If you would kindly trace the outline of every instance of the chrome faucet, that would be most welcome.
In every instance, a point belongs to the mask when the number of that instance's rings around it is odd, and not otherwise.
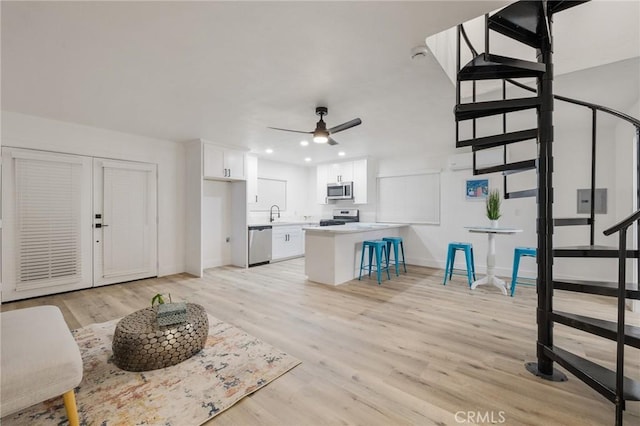
[[[280,218],[280,209],[278,205],[272,205],[270,208],[270,223],[274,221],[273,214],[273,208],[276,207],[277,209],[277,217]]]

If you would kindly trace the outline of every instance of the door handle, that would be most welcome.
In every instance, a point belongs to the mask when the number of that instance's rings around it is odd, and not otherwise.
[[[102,224],[96,223],[95,225],[95,229],[96,228],[100,229],[99,228],[107,227],[110,226],[106,224]]]

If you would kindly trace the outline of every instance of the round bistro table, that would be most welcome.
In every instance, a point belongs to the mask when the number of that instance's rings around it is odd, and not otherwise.
[[[121,319],[116,326],[112,344],[113,356],[114,363],[123,370],[132,371],[147,371],[172,366],[190,358],[203,349],[208,335],[208,317],[203,307],[197,304],[187,303],[187,322],[166,326],[159,326],[157,322],[157,306],[143,309],[135,312]]]
[[[471,289],[475,289],[479,285],[492,284],[501,290],[504,295],[508,295],[506,282],[495,275],[495,258],[496,254],[495,245],[495,235],[509,235],[522,232],[524,231],[521,229],[494,227],[486,227],[476,226],[474,227],[464,227],[470,231],[468,232],[477,233],[486,233],[488,237],[487,266],[487,275],[483,278],[477,280],[472,283]]]

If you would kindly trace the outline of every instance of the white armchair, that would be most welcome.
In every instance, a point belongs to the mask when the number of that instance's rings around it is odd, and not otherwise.
[[[83,366],[79,348],[67,326],[60,310],[54,306],[42,306],[5,312],[0,313],[1,338],[0,357],[1,371],[0,416],[5,417],[37,403],[62,395],[70,425],[75,426],[79,424],[74,389],[82,379]]]

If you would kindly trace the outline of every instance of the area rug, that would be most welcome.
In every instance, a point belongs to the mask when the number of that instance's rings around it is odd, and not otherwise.
[[[83,379],[76,391],[76,397],[81,425],[150,425],[181,426],[200,425],[298,365],[300,361],[233,326],[223,322],[209,315],[209,335],[204,349],[193,357],[175,366],[152,371],[139,373],[123,371],[112,363],[111,343],[117,320],[96,324],[72,331],[81,351],[84,367]],[[2,425],[49,425],[68,424],[62,398],[58,397],[2,419]]]

